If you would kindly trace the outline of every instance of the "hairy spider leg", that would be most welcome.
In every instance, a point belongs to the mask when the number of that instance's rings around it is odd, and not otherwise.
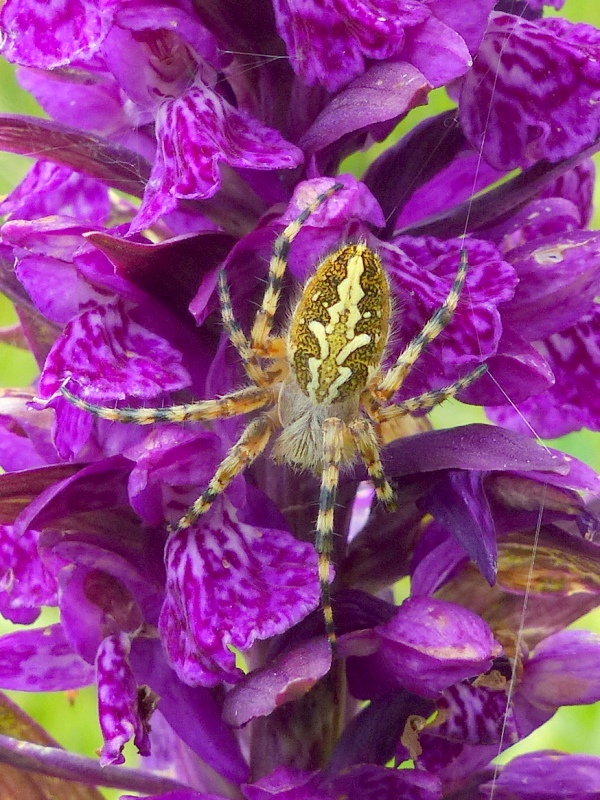
[[[220,270],[218,277],[218,291],[223,325],[230,341],[237,351],[241,358],[247,375],[256,385],[263,386],[269,383],[253,349],[234,315],[231,303],[231,297],[224,270]]]
[[[381,409],[380,414],[380,419],[384,420],[395,416],[398,412],[404,415],[410,414],[420,411],[428,411],[467,388],[487,372],[487,364],[481,364],[465,376],[457,379],[447,386],[429,391],[422,394]]]
[[[447,297],[443,304],[437,309],[419,332],[409,343],[398,357],[395,364],[381,377],[375,379],[374,385],[370,387],[373,393],[379,402],[387,402],[398,391],[412,367],[429,344],[440,335],[452,319],[456,309],[465,283],[468,267],[467,251],[463,248],[461,252],[460,264]]]
[[[322,424],[323,442],[323,467],[321,477],[321,485],[315,544],[318,556],[318,568],[322,608],[324,619],[326,636],[333,650],[336,645],[336,638],[331,600],[330,572],[333,548],[334,520],[335,503],[344,448],[344,439],[348,431],[342,420],[330,416]]]
[[[217,497],[227,488],[234,478],[246,469],[265,449],[275,428],[273,421],[266,414],[258,417],[249,423],[238,440],[227,454],[218,467],[215,474],[204,491],[179,520],[174,525],[170,526],[170,531],[178,531],[188,528],[196,522],[199,517],[207,512]]]
[[[261,305],[254,322],[251,334],[251,348],[259,353],[263,353],[267,347],[277,309],[282,286],[282,280],[286,269],[291,244],[301,229],[305,221],[324,203],[335,193],[344,188],[343,184],[338,182],[317,196],[282,232],[275,240],[269,266],[269,272],[267,284]]]
[[[379,445],[373,429],[368,420],[361,418],[350,423],[349,428],[357,449],[367,469],[369,477],[374,485],[377,499],[382,503],[386,511],[391,512],[397,509],[397,504],[394,490],[385,476],[379,453]]]
[[[397,424],[401,419],[418,411],[429,411],[449,399],[455,396],[462,390],[467,388],[487,372],[487,365],[482,364],[463,377],[459,378],[447,386],[432,390],[389,406],[379,407],[375,399],[366,397],[362,400],[369,416],[378,423],[377,430],[380,441],[385,445],[403,435]]]
[[[140,425],[146,425],[162,422],[180,423],[233,417],[263,408],[274,400],[272,389],[266,387],[250,386],[217,399],[198,401],[187,404],[155,408],[112,408],[93,404],[74,395],[63,385],[60,392],[72,405],[97,417],[111,421]]]

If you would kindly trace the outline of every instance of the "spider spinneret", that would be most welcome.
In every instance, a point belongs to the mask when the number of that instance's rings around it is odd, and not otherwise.
[[[340,472],[358,459],[364,462],[379,501],[390,511],[396,507],[393,489],[384,474],[379,448],[396,437],[399,419],[417,410],[429,410],[471,384],[486,370],[484,365],[449,385],[393,405],[391,401],[421,353],[447,326],[458,304],[467,273],[467,260],[464,250],[448,297],[387,370],[382,365],[390,330],[391,302],[388,280],[380,257],[363,242],[342,244],[336,251],[322,259],[304,287],[285,336],[272,336],[290,246],[308,217],[343,187],[343,183],[336,183],[317,196],[278,236],[273,247],[266,290],[248,340],[235,318],[224,273],[220,273],[218,288],[223,324],[229,339],[240,356],[251,385],[219,398],[159,409],[109,408],[88,403],[63,386],[61,392],[72,405],[105,419],[137,424],[195,421],[226,418],[259,411],[224,458],[205,490],[171,530],[181,530],[193,525],[230,483],[264,451],[274,434],[278,434],[272,449],[274,460],[311,471],[322,478],[316,533],[322,606],[327,636],[333,647],[336,639],[330,593],[330,572],[334,525],[334,507]]]

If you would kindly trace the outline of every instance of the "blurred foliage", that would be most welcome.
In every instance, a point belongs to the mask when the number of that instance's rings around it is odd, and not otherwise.
[[[7,693],[67,749],[92,756],[101,745],[101,736],[97,719],[95,690],[91,688],[74,693],[32,694],[20,692]],[[600,755],[600,704],[591,707],[562,708],[552,720],[503,756],[503,760],[525,751],[546,748],[589,753]],[[419,121],[452,106],[443,89],[431,93],[428,106],[415,109],[398,127],[390,139],[346,160],[344,168],[360,176],[367,164],[395,140],[408,131]],[[14,348],[0,344],[0,386],[24,386],[34,381],[36,368],[30,355]],[[12,68],[0,59],[0,112],[43,115],[34,100],[17,85]],[[550,444],[585,461],[600,471],[600,433],[580,432],[563,437]],[[436,411],[434,417],[435,426],[446,427],[474,421],[485,421],[482,411],[453,402]],[[600,27],[600,3],[596,0],[568,0],[561,13],[548,9],[547,14],[560,14],[575,22],[587,22]],[[8,192],[25,174],[30,161],[23,157],[0,152],[0,194]],[[0,326],[16,322],[14,310],[4,298],[0,297]],[[577,622],[576,626],[600,631],[600,616],[593,612]],[[596,214],[591,227],[600,227],[600,187],[596,186]],[[49,624],[57,620],[55,610],[47,610],[37,624]],[[8,622],[0,621],[0,635],[14,629]],[[133,765],[135,759],[133,747],[127,746],[126,753],[129,763]],[[107,798],[118,798],[119,791],[101,790]],[[600,156],[596,162],[600,168]]]

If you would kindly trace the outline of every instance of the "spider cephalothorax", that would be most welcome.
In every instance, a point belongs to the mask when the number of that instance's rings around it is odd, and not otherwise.
[[[250,383],[247,387],[216,399],[157,409],[110,408],[89,404],[63,387],[62,393],[73,405],[106,419],[145,425],[159,421],[180,422],[226,418],[258,411],[221,463],[205,490],[176,524],[175,531],[190,527],[237,476],[263,452],[273,437],[273,458],[321,476],[321,490],[316,535],[323,610],[329,642],[336,642],[329,587],[335,499],[340,471],[359,458],[364,462],[378,498],[389,511],[395,508],[394,492],[384,474],[379,453],[381,446],[394,438],[399,419],[417,410],[429,410],[469,385],[486,370],[484,366],[444,388],[434,390],[396,404],[390,402],[424,348],[440,334],[455,313],[468,269],[464,252],[446,300],[387,370],[382,365],[390,330],[391,301],[387,277],[379,255],[364,242],[344,243],[320,261],[304,288],[284,335],[272,335],[289,248],[308,216],[344,186],[338,182],[319,195],[284,230],[274,243],[266,290],[248,339],[235,319],[224,274],[219,276],[219,296],[224,327],[230,340],[240,356]]]

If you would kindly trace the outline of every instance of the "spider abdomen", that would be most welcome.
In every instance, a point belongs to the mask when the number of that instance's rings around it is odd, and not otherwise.
[[[363,390],[372,374],[380,365],[389,332],[390,308],[390,292],[386,276],[379,256],[364,243],[345,245],[323,260],[305,287],[301,298],[294,312],[288,336],[288,349],[292,369],[302,392],[315,404],[331,404],[341,402]]]

